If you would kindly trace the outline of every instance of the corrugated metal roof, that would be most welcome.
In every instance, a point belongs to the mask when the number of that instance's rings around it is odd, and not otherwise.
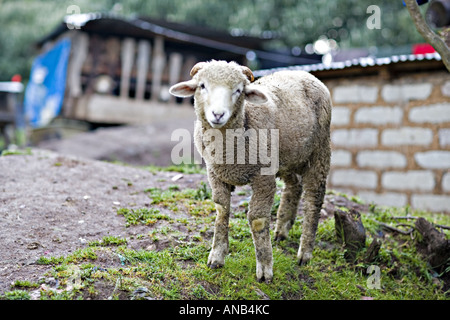
[[[211,30],[201,27],[191,27],[186,25],[148,18],[149,17],[124,17],[119,15],[108,13],[86,13],[84,14],[74,14],[65,16],[62,24],[54,31],[44,38],[37,42],[38,46],[42,46],[46,41],[51,40],[70,29],[80,29],[87,32],[100,32],[124,36],[147,37],[155,35],[160,35],[179,42],[187,44],[193,44],[222,51],[244,56],[250,52],[254,52],[259,58],[271,61],[281,62],[287,65],[291,64],[310,63],[315,61],[315,59],[311,59],[262,50],[262,43],[271,39],[246,36],[234,36],[229,33],[215,30]]]
[[[423,54],[393,55],[395,56],[377,58],[371,57],[365,57],[349,60],[337,62],[332,62],[328,64],[322,63],[315,64],[294,66],[270,69],[253,71],[254,77],[259,77],[271,74],[277,71],[288,70],[301,70],[309,72],[328,70],[338,70],[346,68],[358,66],[361,67],[376,66],[387,65],[400,62],[427,60],[433,60],[440,61],[441,57],[436,51],[435,53]]]

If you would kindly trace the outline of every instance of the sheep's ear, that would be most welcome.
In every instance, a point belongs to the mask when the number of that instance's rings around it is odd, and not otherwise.
[[[193,96],[197,87],[197,81],[193,80],[188,80],[190,81],[181,82],[172,86],[169,90],[169,93],[177,97],[183,97],[181,98]]]
[[[244,91],[245,95],[245,99],[249,102],[256,104],[262,104],[267,102],[268,100],[266,94],[259,89],[252,85],[248,85],[245,89]]]

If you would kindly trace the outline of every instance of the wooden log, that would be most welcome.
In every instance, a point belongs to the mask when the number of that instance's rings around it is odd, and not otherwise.
[[[366,263],[371,263],[375,261],[375,259],[378,255],[379,251],[381,247],[381,241],[377,240],[379,239],[374,239],[370,245],[369,246],[366,252],[365,259]]]
[[[137,74],[136,97],[137,100],[143,100],[145,93],[147,81],[147,76],[151,54],[151,45],[149,41],[145,40],[140,40],[138,44],[137,68]]]
[[[161,37],[156,37],[154,44],[154,49],[152,65],[152,72],[153,74],[152,79],[152,83],[151,100],[155,101],[159,100],[161,90],[162,78],[163,73],[166,61],[164,50],[164,39]]]
[[[73,37],[72,41],[73,41],[71,56],[68,66],[67,71],[67,84],[66,99],[63,108],[63,115],[67,117],[73,116],[73,110],[75,106],[75,102],[82,94],[82,83],[81,78],[82,68],[88,54],[89,40],[89,35],[83,32],[77,32]]]
[[[190,55],[185,59],[185,63],[183,65],[180,78],[182,81],[190,79],[190,72],[193,66],[198,62],[194,55]],[[186,105],[191,105],[191,98],[187,98],[183,99],[183,104]]]
[[[360,213],[354,209],[344,210],[338,209],[334,211],[335,223],[335,230],[338,242],[343,243],[346,250],[344,256],[347,261],[353,261],[356,259],[356,255],[359,250],[365,247],[366,236],[365,233],[365,229],[362,223]]]
[[[131,38],[125,38],[122,43],[122,50],[121,54],[122,62],[121,75],[120,94],[121,99],[128,99],[129,95],[130,82],[130,78],[134,60],[135,52],[135,40]]]
[[[416,220],[415,225],[417,231],[421,234],[423,238],[423,242],[421,243],[425,245],[425,254],[430,265],[439,272],[445,270],[446,265],[450,264],[450,241],[446,239],[446,235],[440,232],[429,222],[421,217]]]
[[[112,37],[107,39],[106,44],[106,61],[108,68],[108,73],[111,78],[115,79],[120,73],[120,58],[119,60],[121,46],[119,38],[115,37]]]
[[[183,56],[179,53],[172,53],[169,58],[169,86],[171,86],[179,82],[180,81],[180,77],[182,66]],[[170,99],[173,103],[176,101],[176,97],[172,96],[171,95]]]
[[[81,72],[83,64],[87,56],[89,43],[89,35],[83,32],[78,32],[73,39],[73,46],[71,59],[68,67],[67,78],[67,82],[69,89],[69,93],[71,97],[78,97],[82,94],[81,79]]]

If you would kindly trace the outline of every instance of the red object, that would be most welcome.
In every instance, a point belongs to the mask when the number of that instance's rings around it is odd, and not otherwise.
[[[15,74],[11,79],[12,82],[22,82],[22,78],[20,74]]]
[[[416,44],[412,46],[412,53],[415,54],[422,54],[433,53],[437,51],[429,44],[427,43],[421,43],[423,44]]]

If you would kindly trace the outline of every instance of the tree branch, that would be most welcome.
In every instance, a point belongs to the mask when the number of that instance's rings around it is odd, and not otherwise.
[[[434,48],[440,55],[444,64],[449,72],[450,70],[450,49],[446,44],[437,34],[432,31],[426,23],[423,17],[415,0],[404,0],[405,3],[411,17],[418,31],[427,42],[434,47]]]

